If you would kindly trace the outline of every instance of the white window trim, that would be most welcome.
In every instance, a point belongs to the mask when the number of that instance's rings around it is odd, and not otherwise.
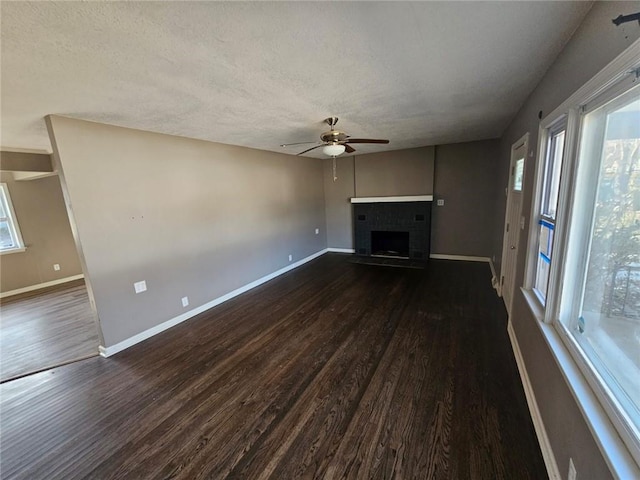
[[[17,246],[9,249],[4,249],[0,250],[0,255],[18,253],[26,251],[26,249],[12,202],[9,190],[6,183],[0,183],[0,188],[3,192],[5,197],[8,209],[8,213],[13,231],[13,234],[17,242]]]
[[[583,358],[583,353],[575,346],[575,341],[558,321],[560,295],[548,295],[545,308],[533,290],[537,258],[538,236],[537,222],[530,222],[528,239],[525,278],[522,292],[553,355],[611,471],[619,478],[640,478],[640,439],[633,437],[621,421],[605,384],[599,381],[599,376]],[[530,218],[538,218],[540,214],[546,147],[549,129],[564,117],[568,118],[560,190],[554,236],[554,254],[552,258],[548,292],[556,292],[562,283],[564,270],[555,266],[565,261],[569,222],[572,217],[571,201],[567,209],[567,197],[572,190],[577,164],[575,160],[580,134],[580,115],[582,106],[601,101],[600,95],[618,82],[640,65],[640,40],[637,40],[606,67],[540,122],[539,130],[536,171]]]

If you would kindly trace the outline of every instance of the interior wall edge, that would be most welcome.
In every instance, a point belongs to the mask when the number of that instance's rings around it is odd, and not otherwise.
[[[45,122],[52,147],[51,162],[54,170],[57,172],[60,183],[71,230],[83,275],[91,308],[93,312],[99,340],[100,344],[104,342],[104,336],[98,311],[96,306],[93,288],[87,266],[86,260],[79,235],[71,200],[67,185],[65,174],[60,158],[60,154],[53,124],[53,118],[56,116],[48,115],[45,118]]]

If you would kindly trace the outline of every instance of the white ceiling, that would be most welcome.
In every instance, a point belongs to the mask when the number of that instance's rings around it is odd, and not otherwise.
[[[1,2],[1,146],[6,149],[51,149],[43,118],[46,114],[58,114],[146,130],[282,152],[280,144],[318,139],[327,126],[321,120],[333,114],[341,118],[338,127],[354,137],[389,138],[390,145],[356,145],[358,154],[498,137],[591,7],[591,2],[517,2],[103,2],[97,3]],[[305,148],[287,150],[295,154]]]

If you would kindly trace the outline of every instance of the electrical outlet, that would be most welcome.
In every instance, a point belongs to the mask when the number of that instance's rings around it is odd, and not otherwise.
[[[134,289],[136,294],[146,291],[147,289],[146,281],[142,280],[144,281],[135,282],[134,285]]]
[[[577,476],[577,474],[575,466],[573,462],[572,458],[570,458],[569,465],[567,480],[576,480]]]
[[[54,264],[53,267],[54,271],[60,271],[60,265],[58,264]]]
[[[182,296],[181,302],[182,300],[182,305],[183,307],[187,307],[189,304],[189,300],[187,296],[183,297]]]
[[[319,234],[319,230],[317,227],[315,230],[315,234],[318,235]]]
[[[288,257],[289,262],[293,261],[292,260],[292,256],[291,253]]]
[[[437,202],[437,206],[444,206],[445,202],[444,199],[438,199]]]

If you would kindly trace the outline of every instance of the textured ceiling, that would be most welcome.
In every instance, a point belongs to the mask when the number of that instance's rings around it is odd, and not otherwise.
[[[354,137],[390,138],[390,145],[357,145],[358,154],[498,137],[591,7],[589,2],[522,2],[97,2],[1,2],[1,147],[8,149],[51,149],[43,118],[46,114],[57,114],[135,128],[281,152],[280,144],[318,139],[326,127],[321,120],[333,114],[341,118],[338,127]],[[287,150],[296,153],[304,148]]]

